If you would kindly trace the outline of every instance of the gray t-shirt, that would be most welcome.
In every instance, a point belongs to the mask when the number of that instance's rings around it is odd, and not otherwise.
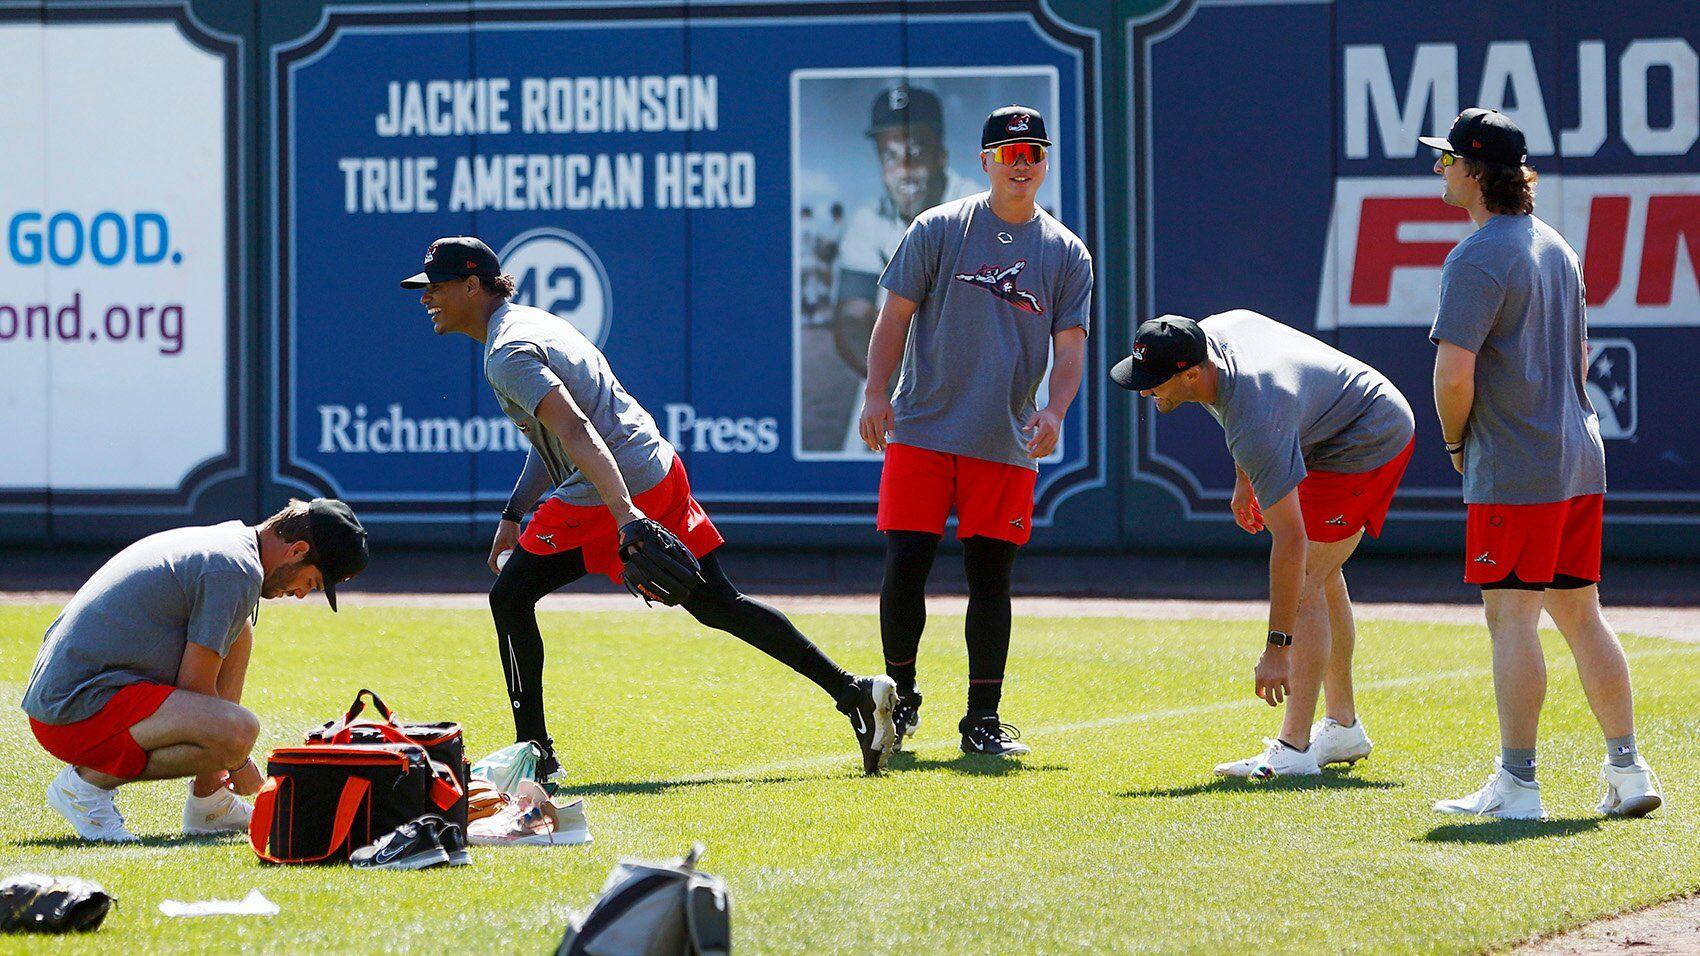
[[[145,537],[114,556],[84,584],[48,628],[21,703],[26,714],[45,724],[66,725],[94,716],[122,687],[142,681],[175,686],[187,643],[191,641],[224,656],[254,613],[260,598],[263,574],[255,530],[237,520],[216,525],[178,529]]]
[[[992,213],[987,192],[934,207],[914,219],[879,281],[885,290],[920,304],[911,323],[893,403],[894,442],[1034,469],[1021,430],[1035,411],[1035,394],[1048,366],[1053,334],[1074,327],[1089,328],[1093,274],[1091,257],[1082,241],[1042,208],[1026,224],[1009,224]]]
[[[490,318],[484,372],[504,411],[527,436],[555,485],[553,496],[571,505],[595,507],[605,504],[595,486],[572,463],[558,439],[534,415],[539,404],[554,389],[563,385],[608,447],[632,496],[652,489],[664,479],[676,456],[673,447],[661,436],[652,417],[623,389],[603,354],[567,321],[539,308],[506,304]]]
[[[1311,470],[1352,474],[1370,471],[1393,460],[1409,445],[1414,434],[1414,417],[1406,399],[1381,372],[1305,333],[1250,310],[1233,310],[1200,320],[1214,362],[1219,370],[1217,404],[1205,406],[1224,428],[1228,448],[1238,468],[1247,475],[1260,503],[1267,508],[1291,493]]]
[[[1469,504],[1528,504],[1554,502],[1606,491],[1605,457],[1596,414],[1585,393],[1584,346],[1587,336],[1583,279],[1576,255],[1558,232],[1533,215],[1496,215],[1452,250],[1443,266],[1439,305],[1430,337],[1476,352],[1475,394],[1465,439],[1464,501]]]

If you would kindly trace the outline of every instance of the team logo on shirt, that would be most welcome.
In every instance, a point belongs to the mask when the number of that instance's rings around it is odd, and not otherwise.
[[[1019,309],[1037,314],[1044,314],[1044,309],[1034,294],[1018,287],[1016,280],[1020,272],[1028,265],[1024,258],[1007,267],[997,265],[982,265],[976,273],[955,274],[954,279],[982,288]]]

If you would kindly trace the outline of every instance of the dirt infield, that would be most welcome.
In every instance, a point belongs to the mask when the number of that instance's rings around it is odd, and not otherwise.
[[[1610,953],[1671,954],[1700,952],[1700,899],[1700,894],[1600,921],[1563,934],[1520,946],[1514,952],[1544,956],[1590,956]],[[1261,620],[1266,612],[1266,603],[1240,600],[1207,601],[1148,599],[1028,597],[1015,599],[1015,614],[1033,617],[1090,617],[1156,620]],[[1684,641],[1700,641],[1700,607],[1607,607],[1608,618],[1620,632]],[[1483,618],[1480,604],[1432,604],[1353,602],[1358,619],[1482,625]],[[795,613],[878,614],[877,595],[785,595],[752,596]],[[483,594],[349,593],[343,600],[348,605],[482,609],[489,607]],[[614,611],[635,609],[634,599],[624,594],[553,594],[539,603],[541,611]],[[64,604],[72,595],[66,591],[0,591],[0,604]],[[930,612],[957,616],[965,611],[965,597],[942,595],[929,598]]]

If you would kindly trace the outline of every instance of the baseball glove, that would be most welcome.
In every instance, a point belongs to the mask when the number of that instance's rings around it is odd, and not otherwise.
[[[73,877],[49,877],[36,874],[19,874],[0,883],[0,931],[56,933],[89,931],[98,928],[115,901],[98,883]]]
[[[624,565],[622,581],[633,595],[643,598],[646,603],[659,602],[668,606],[676,606],[687,600],[696,587],[704,582],[699,563],[681,541],[665,528],[647,517],[626,523],[620,530],[619,556]]]

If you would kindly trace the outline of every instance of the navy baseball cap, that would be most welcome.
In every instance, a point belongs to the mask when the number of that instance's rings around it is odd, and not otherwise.
[[[424,270],[400,282],[402,288],[413,289],[423,288],[430,283],[472,276],[495,278],[501,274],[499,261],[488,245],[474,237],[445,237],[434,241],[427,250]]]
[[[1206,337],[1198,323],[1189,318],[1175,315],[1164,315],[1141,324],[1136,331],[1131,353],[1112,368],[1110,378],[1119,386],[1136,392],[1157,387],[1176,375],[1205,361],[1208,351]]]
[[[872,102],[870,121],[865,135],[871,139],[884,130],[921,126],[943,130],[942,106],[937,96],[926,89],[916,88],[903,84],[881,91]]]
[[[1527,151],[1525,135],[1510,118],[1495,110],[1471,108],[1463,111],[1455,120],[1447,137],[1418,137],[1421,144],[1441,151],[1510,166],[1520,166],[1527,162]]]
[[[333,612],[337,610],[335,587],[356,575],[367,566],[369,555],[365,530],[349,506],[339,499],[316,498],[308,503],[308,521],[313,550],[316,555],[315,565],[321,572],[323,589]]]
[[[1034,143],[1049,147],[1052,143],[1047,137],[1045,120],[1038,111],[1026,106],[1010,105],[995,110],[987,117],[983,126],[981,149],[1012,143]]]

